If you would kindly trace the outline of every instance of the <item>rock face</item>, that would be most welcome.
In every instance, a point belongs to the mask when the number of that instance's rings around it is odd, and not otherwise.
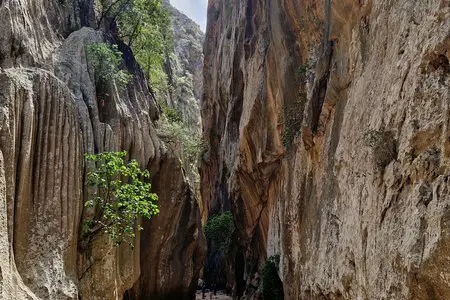
[[[131,299],[194,299],[198,281],[198,277],[203,261],[205,250],[204,241],[196,196],[190,185],[186,183],[179,159],[173,155],[165,158],[162,163],[153,183],[153,187],[159,196],[169,200],[160,204],[161,213],[151,222],[144,224],[144,232],[149,234],[141,237],[141,264],[141,270],[145,269],[136,285],[129,293]]]
[[[229,249],[230,286],[238,296],[244,293],[245,280],[254,278],[268,256],[280,254],[279,274],[283,282],[285,299],[445,299],[450,297],[450,264],[448,260],[450,239],[449,207],[450,203],[450,8],[447,0],[419,1],[361,1],[253,0],[237,1],[211,0],[209,4],[205,47],[204,100],[202,104],[203,132],[209,147],[203,157],[202,178],[202,199],[212,213],[232,209],[236,227],[234,246]],[[244,270],[232,264],[245,260]],[[247,285],[247,294],[252,294],[251,286],[256,284]]]
[[[174,88],[165,98],[166,104],[180,112],[183,120],[186,124],[200,133],[201,128],[200,107],[200,102],[203,92],[203,53],[204,33],[200,30],[200,26],[168,3],[166,5],[172,18],[173,40],[173,52],[168,58],[166,64],[166,72],[168,76],[169,85]]]
[[[192,20],[172,6],[168,0],[164,0],[164,4],[170,14],[172,20],[173,42],[173,48],[168,51],[165,63],[165,72],[167,76],[167,84],[169,87],[166,92],[158,99],[160,103],[172,109],[179,114],[181,120],[182,126],[190,137],[190,143],[194,142],[200,145],[187,146],[189,141],[168,137],[167,142],[171,144],[176,150],[175,152],[181,159],[188,178],[195,191],[196,196],[200,199],[200,193],[199,188],[200,182],[200,178],[198,170],[198,157],[197,153],[191,154],[192,148],[200,148],[201,134],[200,100],[203,93],[203,53],[204,33],[200,30],[200,26]],[[206,220],[208,212],[200,205],[202,220]],[[191,149],[190,151],[186,151],[187,148]],[[160,136],[164,138],[164,133]]]
[[[126,88],[112,81],[101,88],[95,85],[93,70],[89,66],[86,50],[88,44],[105,41],[104,34],[89,27],[94,22],[93,1],[52,1],[32,0],[27,1],[5,0],[0,2],[0,116],[0,250],[0,294],[3,299],[121,299],[124,294],[130,299],[147,299],[154,296],[171,299],[172,295],[185,299],[192,299],[204,254],[204,240],[201,229],[200,214],[196,199],[191,192],[180,164],[171,151],[157,136],[154,123],[158,117],[159,111],[130,50],[118,41],[119,48],[124,54],[126,68],[134,75],[132,81]],[[87,194],[83,180],[89,167],[85,165],[83,154],[88,153],[123,150],[153,174],[153,191],[159,195],[161,215],[144,223],[134,250],[127,246],[114,247],[106,236],[98,235],[87,245],[80,242],[83,223],[90,213],[82,210]],[[140,282],[152,284],[151,288],[138,286]]]

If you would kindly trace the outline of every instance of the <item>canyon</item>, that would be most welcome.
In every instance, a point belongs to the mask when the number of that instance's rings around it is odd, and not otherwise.
[[[165,0],[161,2],[171,15],[174,49],[166,49],[164,70],[169,88],[157,91],[141,69],[130,46],[120,39],[116,24],[102,27],[95,0],[0,0],[0,299],[11,300],[90,300],[193,299],[201,297],[197,287],[201,277],[210,289],[223,288],[230,296],[219,293],[221,298],[278,300],[283,299],[450,299],[450,39],[450,1],[441,0],[209,0],[206,32]],[[158,195],[159,214],[148,220],[138,220],[143,230],[137,231],[133,245],[115,245],[105,233],[88,240],[83,239],[84,226],[97,212],[84,206],[90,192],[85,179],[93,167],[83,156],[107,151],[124,151],[151,175],[152,192]],[[114,43],[121,54],[121,68],[132,76],[125,86],[114,78],[99,86],[88,53],[89,44]],[[181,143],[161,134],[161,122],[166,119],[164,108],[173,113],[201,143],[195,146],[198,159],[186,163]],[[206,229],[214,217],[226,215],[232,219],[231,235],[218,246]],[[267,288],[281,288],[268,297]]]

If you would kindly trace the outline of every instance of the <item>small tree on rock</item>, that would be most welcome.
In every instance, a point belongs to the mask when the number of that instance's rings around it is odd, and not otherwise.
[[[96,164],[95,170],[88,173],[86,181],[87,186],[95,190],[91,197],[84,205],[89,208],[95,208],[96,215],[89,223],[89,232],[94,233],[100,230],[108,234],[115,245],[119,245],[125,242],[132,246],[135,238],[136,231],[144,229],[138,223],[138,218],[143,217],[149,219],[160,212],[156,203],[158,199],[157,195],[150,192],[151,188],[151,184],[143,181],[150,178],[149,171],[140,169],[137,161],[133,160],[129,162],[124,162],[127,152],[107,152],[94,155],[86,155],[86,159]]]
[[[118,49],[118,45],[111,45],[104,43],[94,43],[87,46],[87,54],[90,64],[93,68],[95,75],[95,79],[96,83],[105,83],[111,80],[114,80],[118,83],[122,85],[127,85],[131,79],[132,76],[126,71],[120,69],[120,65],[122,60],[122,53]]]

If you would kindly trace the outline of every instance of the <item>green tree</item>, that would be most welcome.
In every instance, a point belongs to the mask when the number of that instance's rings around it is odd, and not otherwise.
[[[131,78],[131,75],[126,71],[120,70],[120,66],[122,59],[122,53],[118,49],[117,45],[111,45],[104,43],[94,43],[87,46],[87,54],[90,65],[93,67],[95,75],[95,79],[97,83],[101,82],[103,83],[107,82],[111,80],[115,80],[120,84],[127,85]]]
[[[138,225],[138,219],[141,217],[149,219],[160,212],[157,203],[158,198],[156,194],[150,192],[151,188],[151,184],[143,181],[149,179],[150,175],[148,171],[140,169],[137,161],[133,160],[129,162],[124,162],[127,152],[106,152],[94,155],[85,155],[86,159],[96,164],[95,170],[88,173],[86,183],[88,187],[94,188],[94,192],[91,197],[84,205],[89,208],[95,208],[96,215],[90,223],[90,227],[89,232],[92,233],[100,230],[108,234],[112,241],[117,245],[126,242],[132,247],[136,230],[142,230],[142,227]]]
[[[169,49],[173,49],[170,15],[167,9],[162,4],[162,0],[97,0],[96,4],[97,9],[100,13],[99,26],[103,23],[117,22],[119,31],[119,37],[132,48],[137,61],[144,71],[148,80],[157,91],[165,90],[168,88],[167,81],[167,77],[164,71],[164,63],[169,53]]]
[[[232,234],[234,230],[234,226],[233,217],[231,212],[224,212],[210,217],[204,228],[205,236],[207,241],[208,251],[204,268],[204,275],[208,280],[209,284],[214,283],[220,288],[225,288],[227,280],[227,267],[228,269],[227,255],[232,239]]]
[[[234,229],[233,217],[231,212],[226,212],[221,214],[216,215],[209,219],[205,227],[205,235],[207,240],[211,241],[218,246],[219,250],[226,251],[231,241],[231,236]]]

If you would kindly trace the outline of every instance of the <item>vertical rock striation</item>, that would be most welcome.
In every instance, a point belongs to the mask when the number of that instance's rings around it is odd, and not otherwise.
[[[279,270],[286,299],[444,299],[450,297],[450,265],[446,259],[449,253],[450,155],[450,68],[450,7],[446,0],[420,1],[357,1],[257,0],[235,1],[211,0],[209,4],[205,47],[204,98],[202,105],[203,133],[209,147],[203,157],[202,176],[202,199],[212,213],[232,209],[236,227],[234,246],[229,251],[229,261],[239,261],[243,252],[245,269],[231,268],[231,283],[236,294],[244,293],[242,285],[261,269],[266,257],[279,254],[281,258]],[[247,295],[252,293],[252,281],[247,281]]]
[[[0,75],[2,113],[1,140],[1,149],[3,160],[4,186],[3,190],[6,207],[2,212],[2,217],[8,224],[2,233],[2,239],[6,242],[2,246],[2,277],[8,279],[3,282],[2,295],[4,299],[14,299],[21,294],[14,290],[27,291],[28,287],[34,296],[43,299],[57,295],[61,297],[72,298],[76,295],[76,274],[77,238],[82,206],[82,177],[71,176],[72,173],[80,173],[82,169],[81,137],[75,103],[69,90],[53,75],[40,69],[20,69],[8,69]]]
[[[132,81],[126,88],[112,81],[102,88],[96,87],[86,53],[87,45],[107,40],[102,33],[91,28],[94,16],[93,1],[27,1],[5,0],[0,2],[1,27],[0,50],[0,222],[0,293],[2,299],[121,299],[124,294],[131,295],[131,289],[142,280],[156,274],[151,280],[154,287],[147,295],[170,299],[174,295],[188,299],[197,280],[204,253],[204,240],[201,229],[200,214],[196,198],[191,193],[178,160],[174,159],[171,150],[157,136],[154,124],[160,113],[129,48],[117,41],[124,56],[125,67],[134,75]],[[134,250],[126,246],[115,248],[106,236],[98,235],[88,245],[79,241],[84,219],[90,216],[82,210],[87,194],[84,184],[85,174],[90,166],[85,166],[83,154],[88,153],[123,150],[153,174],[154,191],[160,195],[161,216],[145,223]],[[164,265],[158,262],[161,257],[166,257]],[[170,278],[170,286],[163,279]],[[181,253],[179,244],[185,245]]]

